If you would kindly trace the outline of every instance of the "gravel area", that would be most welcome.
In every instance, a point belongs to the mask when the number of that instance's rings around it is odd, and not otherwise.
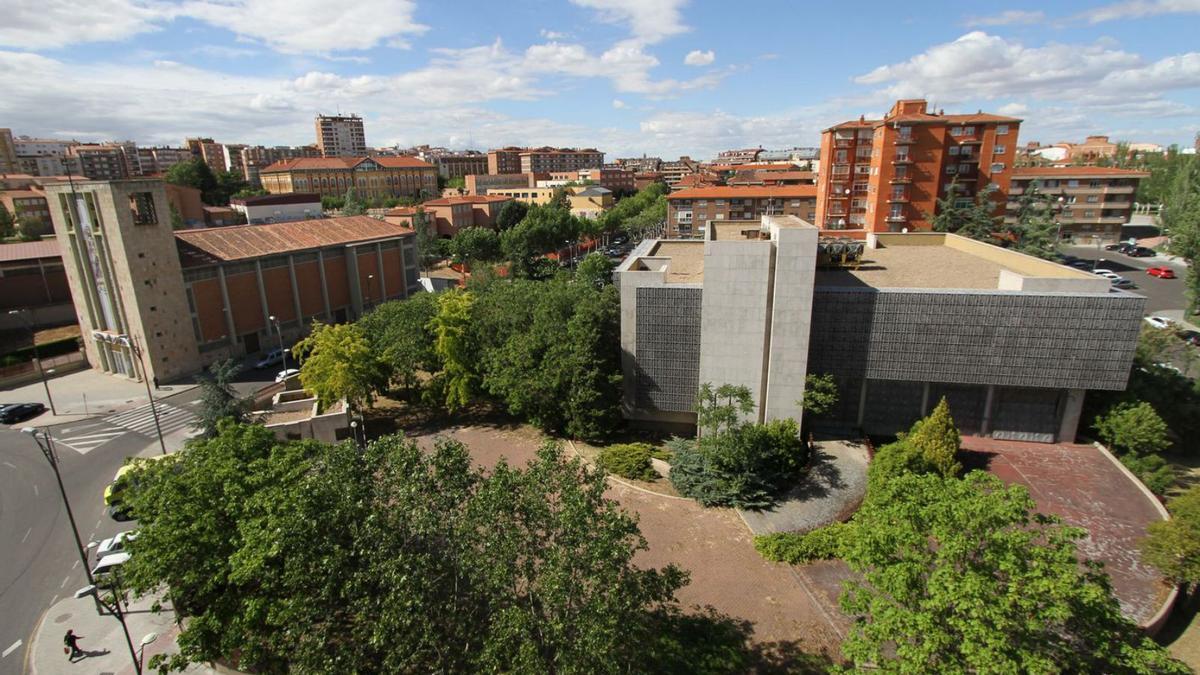
[[[788,493],[784,500],[769,510],[738,510],[739,514],[755,535],[793,531],[808,531],[849,518],[865,497],[868,456],[866,448],[861,443],[839,440],[818,441],[810,471],[801,484]]]

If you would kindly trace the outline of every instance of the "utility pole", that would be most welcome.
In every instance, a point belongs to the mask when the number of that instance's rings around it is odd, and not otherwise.
[[[130,339],[129,335],[122,335],[119,339],[132,353],[141,367],[142,375],[151,409],[160,446],[161,454],[167,454],[156,403],[154,399],[150,385],[150,376],[145,364],[143,357],[143,353],[136,338]]]

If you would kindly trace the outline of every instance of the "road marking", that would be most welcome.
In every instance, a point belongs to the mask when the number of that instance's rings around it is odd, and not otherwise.
[[[3,464],[7,466],[11,469],[16,469],[17,467],[13,464],[7,461],[3,461]]]
[[[74,561],[72,566],[72,570],[74,570],[78,568],[79,562],[77,559],[76,561]]]
[[[70,578],[70,576],[66,576],[60,585],[60,589],[65,587],[68,582],[69,582]]]
[[[35,497],[40,496],[39,486],[35,484],[33,486],[34,494],[35,492]]]
[[[22,539],[21,543],[25,543],[30,535],[32,531],[32,528],[29,528]]]
[[[0,654],[0,659],[8,656],[18,649],[22,644],[22,640],[18,640],[15,642],[1,653]]]
[[[53,606],[59,596],[57,595],[59,594],[55,594],[52,598],[49,604],[49,605]]]
[[[103,521],[102,520],[98,520],[96,524],[96,529],[97,529],[101,526]],[[93,534],[94,536],[94,531]]]

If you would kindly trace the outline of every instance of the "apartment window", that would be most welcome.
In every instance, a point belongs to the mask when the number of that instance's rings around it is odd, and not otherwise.
[[[993,163],[991,166],[991,173],[995,174],[996,173],[1000,173],[1004,171],[1005,167],[1005,163]]]
[[[867,206],[867,200],[863,199],[853,199],[851,205],[852,208],[857,209],[865,209]]]
[[[892,187],[891,194],[892,199],[904,199],[904,187],[898,185]]]
[[[835,164],[833,168],[833,175],[845,175],[849,174],[849,165],[845,164]]]
[[[950,135],[953,137],[958,137],[963,135],[963,127],[950,127]]]
[[[962,134],[965,136],[974,136],[975,131],[973,126],[967,126],[962,128]]]
[[[1079,187],[1079,181],[1076,179],[1071,179],[1069,180],[1068,181],[1068,187],[1074,188]]]
[[[157,225],[157,218],[155,212],[153,193],[149,192],[139,192],[130,195],[129,200],[133,223],[136,225]]]
[[[831,188],[831,193],[836,195],[839,194],[844,194],[847,188],[845,183],[832,183]]]
[[[1089,195],[1086,199],[1087,204],[1088,203],[1096,203],[1100,200],[1098,195]]]
[[[1097,179],[1094,179],[1089,182],[1089,187],[1093,188],[1097,188],[1101,187],[1101,181]]]
[[[954,204],[955,208],[969,208],[972,204],[972,199],[968,197],[966,198],[959,198],[955,199]]]
[[[791,207],[800,207],[801,205],[801,201],[797,199],[795,200],[790,200],[792,201],[790,203]]]
[[[870,146],[859,146],[856,150],[856,159],[867,159],[871,158],[874,149]]]
[[[1004,154],[1006,151],[1006,145],[996,145],[993,150],[993,154],[998,155]]]
[[[861,139],[868,140],[872,139],[874,131],[870,129],[860,129],[858,132],[858,138]]]
[[[707,205],[707,200],[699,200],[696,202],[696,206],[701,207],[706,207]]]
[[[714,202],[716,206],[725,206],[727,202],[723,199],[718,199]]]
[[[1094,213],[1096,213],[1092,210],[1086,210],[1084,213],[1084,217],[1089,218],[1090,218],[1094,217]]]
[[[1007,135],[1010,127],[1006,124],[1001,124],[996,126],[996,135]]]
[[[871,171],[871,167],[868,165],[859,165],[855,167],[855,175],[868,175]]]
[[[959,174],[965,174],[970,172],[972,168],[972,164],[968,163],[960,163],[958,168]]]
[[[906,179],[908,172],[908,166],[899,166],[895,168],[894,177],[897,179]]]
[[[849,130],[839,130],[834,132],[835,139],[842,140],[847,140],[853,138],[853,132]]]
[[[951,164],[946,166],[945,173],[948,175],[952,175],[956,174],[958,169],[957,165]]]
[[[973,155],[973,150],[971,146],[962,146],[960,152],[961,156],[965,157],[969,157]]]
[[[912,135],[912,126],[903,126],[898,128],[898,134],[900,139],[907,140],[911,139]]]
[[[835,162],[846,162],[848,159],[848,152],[845,150],[837,150],[835,153]]]
[[[960,153],[960,147],[956,145],[954,146],[950,146],[948,150],[948,154],[952,156],[958,156]]]
[[[895,155],[895,161],[900,162],[907,161],[909,158],[909,153],[907,147],[902,149],[898,149]]]
[[[889,217],[894,218],[898,218],[903,216],[903,204],[892,204],[890,210]]]
[[[853,194],[858,195],[867,194],[868,190],[868,182],[855,182],[853,186]]]

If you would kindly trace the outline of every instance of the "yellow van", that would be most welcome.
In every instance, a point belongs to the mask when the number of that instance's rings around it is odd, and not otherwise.
[[[133,517],[128,508],[124,503],[124,493],[131,483],[132,479],[130,475],[134,471],[148,466],[152,463],[160,460],[169,459],[176,461],[179,456],[178,452],[167,455],[160,455],[146,458],[140,457],[130,457],[117,471],[113,479],[104,491],[104,501],[106,508],[106,513],[115,520],[121,522],[131,520]]]

